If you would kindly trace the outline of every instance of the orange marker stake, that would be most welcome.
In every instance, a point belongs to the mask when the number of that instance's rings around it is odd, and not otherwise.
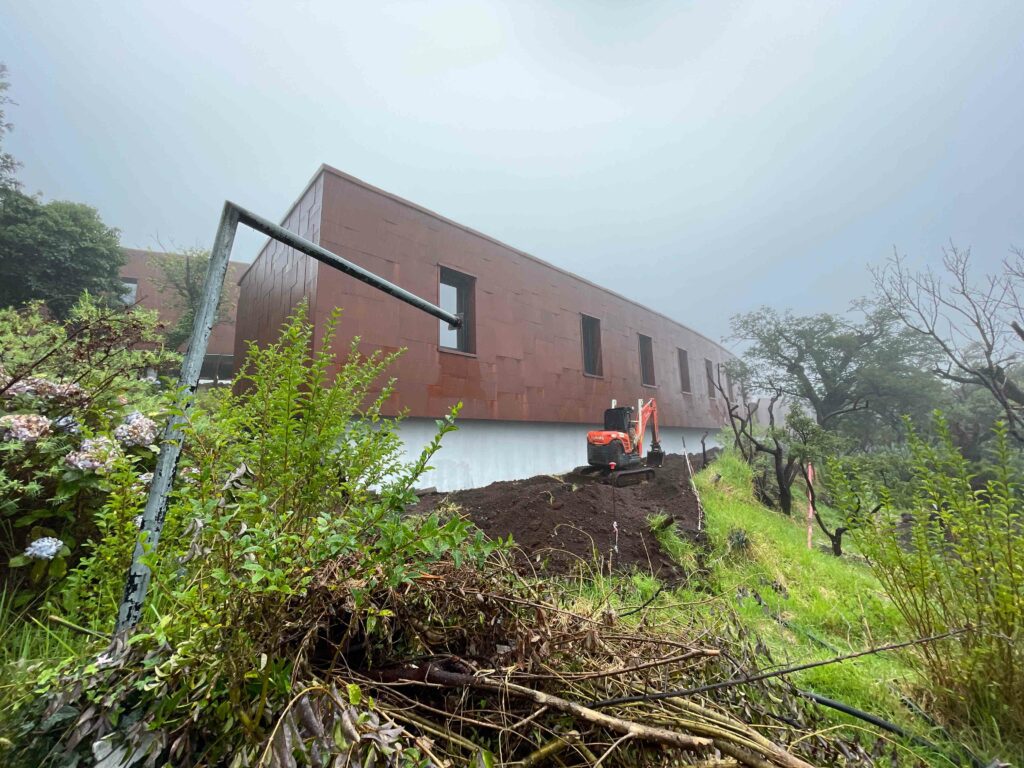
[[[810,486],[814,480],[814,472],[813,465],[809,463],[808,466],[808,510],[807,519],[808,523],[807,536],[807,543],[808,549],[813,549],[813,544],[812,540],[813,534],[814,504]]]

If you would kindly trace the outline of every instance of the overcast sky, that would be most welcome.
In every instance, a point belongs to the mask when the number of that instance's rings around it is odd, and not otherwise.
[[[767,303],[800,311],[841,310],[871,287],[865,265],[884,260],[895,246],[918,262],[936,261],[945,242],[972,246],[980,267],[994,267],[1013,244],[1024,245],[1024,2],[640,2],[584,0],[492,2],[112,1],[0,0],[0,57],[10,68],[13,131],[5,145],[24,164],[20,176],[28,191],[95,205],[130,247],[209,245],[225,197],[278,220],[320,164],[324,162],[593,280],[720,339],[731,315]],[[261,241],[251,235],[237,242],[235,258],[250,260]]]

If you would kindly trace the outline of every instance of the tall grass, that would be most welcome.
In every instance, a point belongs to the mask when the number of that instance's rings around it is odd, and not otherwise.
[[[736,454],[728,450],[713,464],[695,478],[707,511],[707,530],[712,549],[707,558],[709,580],[715,592],[730,598],[745,621],[761,635],[781,661],[800,662],[857,650],[903,638],[900,618],[871,569],[858,558],[835,558],[822,548],[807,549],[806,523],[767,509],[753,498],[751,468]],[[802,684],[855,705],[898,713],[899,706],[895,683],[902,684],[910,672],[897,656],[870,657],[856,662],[812,671],[799,677]]]
[[[85,643],[84,636],[63,626],[52,626],[30,608],[18,608],[15,590],[6,586],[0,589],[0,748],[15,735],[9,732],[13,728],[15,710],[35,697],[40,671],[54,667],[66,659],[78,656]]]
[[[970,463],[954,448],[945,422],[937,417],[934,440],[927,440],[911,432],[909,443],[913,459],[913,496],[909,509],[896,505],[885,487],[871,488],[853,477],[838,475],[837,494],[852,509],[869,494],[882,505],[878,514],[862,523],[857,535],[861,547],[912,634],[926,636],[966,627],[969,631],[950,641],[920,646],[914,656],[946,716],[961,725],[987,732],[994,738],[1024,744],[1024,540],[1021,523],[1024,512],[1024,490],[1004,425],[996,428],[993,453],[984,483],[973,474]]]
[[[695,478],[707,511],[707,526],[712,548],[707,560],[709,582],[713,593],[731,601],[742,621],[756,632],[779,664],[823,659],[891,642],[910,639],[921,631],[907,625],[876,568],[860,555],[835,558],[824,546],[807,549],[806,522],[784,516],[759,504],[753,496],[750,467],[734,452],[729,451]],[[1011,741],[989,725],[972,726],[962,723],[948,731],[931,725],[904,703],[906,697],[937,715],[933,705],[938,689],[928,670],[915,665],[912,654],[901,652],[881,654],[810,670],[788,677],[794,684],[873,713],[939,745],[950,759],[903,745],[898,748],[911,765],[951,765],[960,759],[962,741],[978,754],[1019,760],[1024,754],[1020,743]],[[833,712],[828,717],[851,728],[862,729],[864,724]],[[859,546],[863,536],[851,539],[851,551]],[[709,621],[712,611],[705,609],[701,620]],[[824,544],[818,530],[814,531],[819,543]]]

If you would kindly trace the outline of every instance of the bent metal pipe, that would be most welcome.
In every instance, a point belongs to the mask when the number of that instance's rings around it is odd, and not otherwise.
[[[183,414],[197,388],[200,371],[214,322],[238,225],[243,224],[447,323],[453,330],[462,324],[461,318],[292,232],[231,202],[226,200],[215,238],[200,304],[196,314],[188,347],[184,357],[178,382],[179,413],[170,417],[162,433],[161,446],[140,527],[117,618],[116,631],[121,632],[135,627],[140,619],[152,573],[145,562],[145,555],[157,549],[166,516],[168,500],[182,446],[182,428],[185,418]]]

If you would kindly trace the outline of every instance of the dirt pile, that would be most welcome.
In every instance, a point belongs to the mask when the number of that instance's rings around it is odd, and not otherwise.
[[[697,500],[691,488],[685,457],[670,453],[653,481],[623,488],[616,488],[573,473],[560,477],[543,475],[519,481],[497,482],[485,487],[444,494],[430,494],[423,497],[416,510],[430,510],[446,499],[456,504],[484,533],[493,538],[511,536],[533,566],[560,573],[600,560],[604,569],[626,570],[634,566],[668,579],[682,576],[677,566],[661,548],[651,531],[648,518],[661,512],[673,517],[681,534],[695,536],[702,526]]]

